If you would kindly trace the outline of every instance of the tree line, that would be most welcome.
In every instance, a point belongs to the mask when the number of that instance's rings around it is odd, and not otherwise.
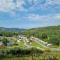
[[[18,32],[9,32],[3,31],[5,32],[0,32],[0,36],[4,36],[8,37],[17,36],[18,34]]]
[[[42,54],[43,52],[44,51],[34,48],[26,49],[16,48],[18,47],[11,49],[0,49],[0,57],[7,56],[30,56],[34,55],[35,56],[39,54]]]

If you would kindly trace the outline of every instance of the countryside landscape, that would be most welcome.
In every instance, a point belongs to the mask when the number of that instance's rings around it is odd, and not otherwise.
[[[0,60],[60,60],[60,0],[0,0]]]
[[[48,59],[53,60],[59,60],[60,58],[60,53],[59,55],[60,51],[60,26],[50,26],[48,27],[37,28],[27,29],[22,29],[12,28],[14,29],[10,28],[12,29],[9,28],[5,28],[1,27],[0,30],[0,59],[3,60],[7,60],[5,59],[10,60],[14,60],[12,59],[17,60],[50,60]]]

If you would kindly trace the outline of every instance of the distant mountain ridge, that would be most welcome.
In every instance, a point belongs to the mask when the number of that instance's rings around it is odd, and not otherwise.
[[[3,31],[10,32],[25,32],[23,31],[27,32],[30,31],[34,32],[44,30],[42,31],[47,30],[52,30],[50,29],[55,30],[53,29],[58,30],[60,30],[60,25],[58,26],[53,26],[43,27],[33,28],[29,29],[17,28],[10,28],[0,27],[0,33],[1,31],[5,32]]]
[[[10,28],[0,27],[0,33],[1,31],[12,32],[22,32],[26,30],[27,29],[23,29],[15,28]]]

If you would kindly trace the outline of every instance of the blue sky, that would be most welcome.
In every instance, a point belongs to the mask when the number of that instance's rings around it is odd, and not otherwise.
[[[0,0],[0,27],[16,28],[31,28],[42,27],[47,26],[60,25],[60,0]]]

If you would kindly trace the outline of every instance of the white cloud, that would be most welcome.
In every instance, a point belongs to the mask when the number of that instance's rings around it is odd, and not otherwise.
[[[16,9],[17,9],[21,11],[25,11],[23,10],[27,11],[26,10],[23,6],[25,4],[24,0],[16,0]]]
[[[26,4],[27,6],[27,3],[25,2],[28,1],[28,4],[32,4],[31,7],[38,6],[42,7],[43,8],[50,5],[56,5],[54,4],[59,5],[60,5],[60,0],[28,0],[24,1],[26,0],[16,0],[16,2],[12,2],[15,0],[0,0],[0,11],[9,11],[16,10],[23,11],[27,11],[27,9],[25,9],[23,5],[25,5]]]
[[[50,17],[53,19],[56,20],[60,20],[60,14],[56,14]]]
[[[15,9],[15,3],[14,5],[13,0],[0,0],[0,11],[9,11]]]
[[[24,0],[16,0],[16,2],[13,2],[13,0],[0,0],[0,11],[6,11],[4,12],[10,11],[19,10],[23,11],[21,10],[24,10],[23,3],[24,5]]]
[[[49,21],[54,20],[60,20],[60,14],[56,14],[46,15],[48,16],[45,15],[41,16],[36,14],[30,14],[27,16],[23,18],[25,18],[31,21],[43,21],[41,20],[46,21],[51,20]]]

